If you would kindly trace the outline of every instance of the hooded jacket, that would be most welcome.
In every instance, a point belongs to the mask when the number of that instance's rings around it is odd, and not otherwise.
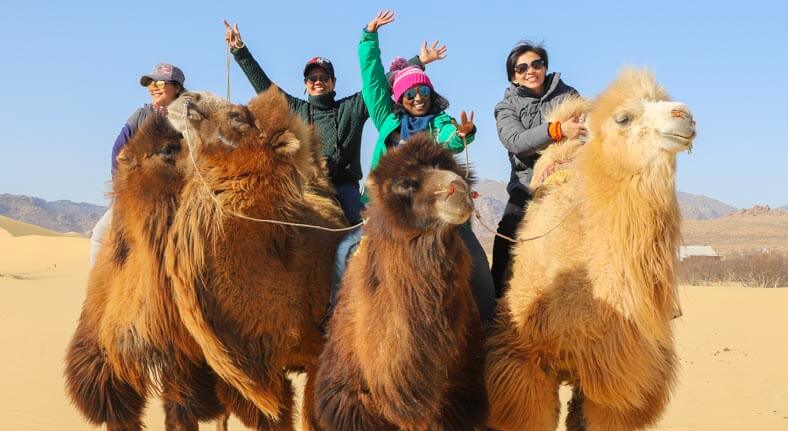
[[[511,168],[510,180],[506,190],[511,194],[515,189],[528,193],[528,186],[533,175],[533,167],[539,156],[538,152],[553,142],[548,133],[548,124],[545,120],[544,114],[550,111],[569,94],[577,94],[576,90],[560,81],[560,73],[549,73],[545,79],[545,92],[540,98],[525,88],[512,84],[505,90],[503,99],[496,104],[494,113],[499,138],[502,144],[507,150]]]

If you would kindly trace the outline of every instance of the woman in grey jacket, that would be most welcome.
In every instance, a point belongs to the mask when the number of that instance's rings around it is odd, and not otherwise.
[[[520,42],[511,50],[506,60],[506,73],[510,84],[505,91],[503,99],[495,106],[496,125],[500,141],[507,150],[511,166],[511,174],[507,188],[509,198],[497,232],[513,238],[519,222],[523,219],[527,205],[531,198],[528,188],[539,151],[563,137],[573,138],[587,133],[584,126],[576,119],[560,123],[545,123],[544,115],[568,95],[578,91],[562,82],[558,72],[548,73],[548,54],[543,46],[529,42]],[[510,253],[512,244],[507,240],[496,236],[493,249],[492,273],[497,297],[502,297],[509,274]]]

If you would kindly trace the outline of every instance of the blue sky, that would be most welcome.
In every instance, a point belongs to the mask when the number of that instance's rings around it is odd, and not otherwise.
[[[696,117],[699,133],[693,153],[679,155],[678,190],[710,196],[740,208],[757,204],[788,205],[788,5],[781,1],[715,2],[579,2],[481,1],[317,2],[304,0],[284,2],[155,2],[147,3],[25,1],[7,4],[0,19],[0,75],[5,101],[0,106],[0,192],[106,204],[112,143],[127,117],[149,98],[137,79],[159,61],[169,61],[185,70],[188,88],[225,94],[226,70],[222,18],[238,22],[248,46],[275,82],[292,94],[302,94],[301,68],[307,59],[317,54],[333,59],[338,77],[337,93],[340,97],[361,89],[356,50],[361,28],[382,8],[394,8],[398,20],[380,31],[385,65],[395,55],[408,57],[416,54],[420,41],[438,39],[448,45],[448,59],[429,66],[428,72],[437,89],[451,101],[449,112],[457,116],[461,110],[475,110],[479,132],[470,154],[479,177],[506,180],[510,169],[495,130],[493,108],[506,86],[504,58],[517,39],[543,40],[550,53],[550,69],[561,73],[563,80],[590,98],[602,91],[623,65],[650,67],[675,100],[687,103]],[[245,104],[255,93],[234,62],[231,71],[232,101]],[[365,131],[363,156],[367,161],[377,133],[369,123]]]

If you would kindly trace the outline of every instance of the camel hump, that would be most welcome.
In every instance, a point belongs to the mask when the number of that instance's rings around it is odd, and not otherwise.
[[[261,92],[250,101],[248,106],[255,120],[257,128],[265,134],[272,135],[279,131],[289,128],[294,120],[297,116],[290,111],[288,102],[283,92],[275,85],[271,85],[268,90]]]
[[[586,113],[590,110],[590,104],[587,100],[576,94],[569,94],[558,104],[555,107],[545,114],[546,121],[551,122],[563,122],[573,118],[577,118]]]

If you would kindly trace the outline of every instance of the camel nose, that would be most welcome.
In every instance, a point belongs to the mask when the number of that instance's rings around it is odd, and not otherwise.
[[[459,180],[454,180],[448,185],[447,190],[447,195],[450,196],[454,194],[454,193],[467,194],[468,190],[465,181]]]

